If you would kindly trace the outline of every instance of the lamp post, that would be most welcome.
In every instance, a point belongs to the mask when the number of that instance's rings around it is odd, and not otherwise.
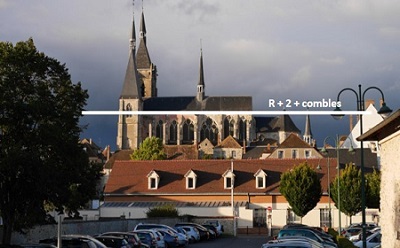
[[[231,180],[231,204],[232,208],[233,222],[233,233],[236,238],[236,213],[234,203],[234,166],[233,157],[233,153],[232,151],[231,166],[231,171],[232,175]]]
[[[325,148],[326,143],[329,138],[333,139],[334,143],[335,141],[335,146],[337,162],[337,167],[336,165],[337,173],[337,180],[338,182],[337,187],[338,195],[337,199],[338,215],[338,226],[339,224],[338,230],[339,236],[341,233],[341,219],[340,200],[340,146],[339,141],[340,143],[339,136],[340,135],[336,135],[336,139],[332,138],[333,137],[328,136],[324,139],[323,146],[322,150],[321,148],[321,153],[327,154],[327,152]],[[351,146],[348,151],[353,154],[354,152],[354,150],[351,139],[348,137],[345,139],[349,139],[351,144]]]
[[[327,165],[328,182],[328,207],[329,211],[328,215],[329,227],[330,228],[332,227],[331,220],[331,197],[330,180],[330,161],[328,156],[327,162],[328,160]],[[319,163],[316,169],[321,170],[321,167]],[[325,140],[324,143],[325,145]]]
[[[357,104],[357,111],[365,111],[365,96],[366,92],[372,89],[378,90],[380,92],[382,99],[382,106],[378,112],[381,115],[385,118],[393,111],[388,107],[386,105],[383,92],[377,87],[373,86],[369,87],[362,92],[361,83],[358,87],[358,92],[351,88],[344,88],[338,93],[337,100],[339,103],[341,93],[345,91],[349,91],[353,92],[356,96]],[[360,146],[361,150],[360,155],[361,159],[361,163],[360,167],[361,171],[361,197],[362,219],[362,248],[366,248],[366,214],[365,207],[366,209],[365,198],[365,177],[364,158],[363,143],[361,140]],[[363,118],[362,114],[359,114],[360,126],[360,135],[364,134],[363,133]],[[343,115],[338,114],[332,116],[336,119],[342,119]],[[341,111],[340,107],[336,107],[334,111]]]

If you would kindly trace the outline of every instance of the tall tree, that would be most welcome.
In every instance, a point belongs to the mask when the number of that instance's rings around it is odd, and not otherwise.
[[[293,212],[298,216],[303,217],[318,204],[322,195],[322,189],[320,180],[316,172],[305,162],[300,164],[296,166],[292,169],[286,172],[281,175],[280,188],[280,192],[286,199],[292,208]]]
[[[158,138],[154,136],[152,137],[147,137],[140,145],[138,149],[133,152],[130,156],[132,160],[162,160],[166,158],[166,154],[164,152],[162,141]]]
[[[46,221],[46,206],[52,206],[61,211],[73,197],[71,186],[81,187],[89,185],[86,181],[100,176],[99,172],[90,168],[87,156],[78,142],[81,130],[78,124],[81,113],[88,97],[87,91],[82,89],[81,84],[73,84],[67,68],[57,60],[49,57],[37,50],[32,39],[14,44],[7,42],[0,42],[0,212],[3,219],[3,244],[10,243],[12,231],[20,231]],[[84,204],[81,202],[73,207]]]
[[[341,173],[339,183],[336,176],[335,180],[331,184],[331,195],[332,199],[335,203],[335,205],[338,209],[338,188],[340,185],[340,211],[351,217],[361,211],[361,170],[351,163],[345,166],[345,169]]]
[[[369,208],[380,208],[380,191],[381,175],[379,171],[374,170],[373,173],[369,173],[365,175],[366,181],[366,206]]]

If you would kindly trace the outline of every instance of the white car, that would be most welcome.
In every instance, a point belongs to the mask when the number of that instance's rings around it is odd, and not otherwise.
[[[374,233],[366,238],[366,247],[369,248],[373,248],[379,246],[381,243],[381,239],[382,235],[380,230]],[[359,241],[353,243],[354,246],[362,248],[361,247],[363,246],[362,241],[363,240],[359,240]]]
[[[174,228],[181,228],[186,231],[186,232],[189,237],[189,242],[191,243],[200,241],[200,236],[199,232],[195,227],[191,226],[179,226]]]

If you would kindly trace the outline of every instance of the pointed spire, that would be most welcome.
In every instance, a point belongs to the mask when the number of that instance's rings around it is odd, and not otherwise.
[[[140,24],[140,39],[144,39],[143,40],[146,45],[146,27],[145,23],[144,12],[142,8],[142,12]]]
[[[202,101],[204,99],[205,91],[204,75],[203,60],[203,56],[202,49],[201,47],[200,60],[199,78],[199,81],[197,87],[197,99],[198,101]]]
[[[123,86],[120,98],[123,99],[141,99],[140,82],[140,81],[137,70],[136,59],[135,55],[136,51],[135,46],[136,39],[135,32],[135,26],[134,17],[133,15],[132,28],[131,32],[132,30],[130,41],[130,47],[129,58],[127,67]]]
[[[314,141],[312,138],[311,123],[310,119],[310,115],[306,115],[305,126],[305,128],[303,136],[303,140],[308,143],[308,144],[313,145]]]

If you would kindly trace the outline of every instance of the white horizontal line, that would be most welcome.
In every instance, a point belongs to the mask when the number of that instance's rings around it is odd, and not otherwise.
[[[313,111],[307,110],[305,111],[82,111],[82,115],[367,115],[372,113],[368,111]]]

